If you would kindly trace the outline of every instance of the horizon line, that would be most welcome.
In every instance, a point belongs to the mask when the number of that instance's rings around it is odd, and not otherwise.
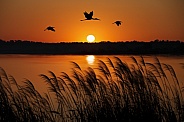
[[[175,40],[167,40],[169,39],[165,40],[161,40],[157,39],[148,41],[135,40],[131,40],[117,41],[104,41],[106,40],[102,41],[104,40],[96,42],[95,41],[93,42],[89,42],[85,41],[87,42],[81,41],[67,41],[53,42],[47,42],[39,41],[25,40],[18,39],[12,40],[14,39],[6,40],[0,39],[0,41],[8,42],[12,42],[10,41],[15,42],[20,42],[18,41],[23,42],[31,42],[46,43],[119,43],[123,42],[121,43],[126,42],[184,42],[184,41],[178,40],[179,39]]]

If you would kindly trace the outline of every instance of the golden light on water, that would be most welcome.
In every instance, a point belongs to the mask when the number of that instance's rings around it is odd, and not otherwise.
[[[87,61],[89,65],[93,65],[95,60],[95,56],[91,55],[88,55],[86,58]]]

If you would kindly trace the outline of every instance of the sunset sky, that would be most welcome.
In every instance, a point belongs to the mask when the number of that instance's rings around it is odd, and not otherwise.
[[[0,39],[5,40],[18,40],[16,39],[25,40],[47,42],[86,42],[86,36],[90,34],[94,35],[96,39],[95,42],[106,41],[130,41],[134,40],[141,41],[149,41],[157,39],[164,40],[177,40],[184,41],[184,0],[0,0]],[[92,17],[100,18],[101,21],[94,20],[90,21],[80,21],[81,19],[85,19],[83,14],[84,10],[88,12],[93,11],[95,15]],[[43,30],[48,26],[54,26],[56,31],[57,32],[47,31]],[[111,23],[117,20],[121,20],[123,22],[121,26],[117,26]]]

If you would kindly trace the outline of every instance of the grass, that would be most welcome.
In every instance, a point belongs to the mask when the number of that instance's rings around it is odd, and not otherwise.
[[[118,122],[122,121],[127,122],[147,121],[152,122],[180,122],[184,121],[184,110],[183,87],[180,86],[181,81],[178,81],[176,74],[173,68],[168,64],[161,63],[158,58],[155,57],[155,63],[150,63],[146,62],[142,56],[139,61],[136,58],[132,57],[133,64],[129,65],[124,62],[115,56],[113,61],[108,58],[106,63],[100,60],[99,59],[98,74],[90,67],[83,71],[77,63],[73,62],[72,75],[68,75],[62,71],[61,76],[56,76],[51,70],[49,76],[42,74],[39,76],[42,77],[48,88],[48,92],[43,95],[37,91],[31,81],[27,80],[24,81],[24,85],[20,86],[12,76],[7,76],[6,72],[1,67],[0,72],[0,121],[5,122],[30,122],[34,121],[41,122],[60,122],[58,121],[66,122],[70,121],[75,122],[81,122],[85,121],[94,122],[100,122],[109,121]]]

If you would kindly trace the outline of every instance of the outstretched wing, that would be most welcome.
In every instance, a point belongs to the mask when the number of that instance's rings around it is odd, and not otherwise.
[[[89,15],[91,16],[91,19],[93,15],[93,11],[91,11]]]
[[[55,32],[55,29],[53,28],[50,30]]]
[[[121,21],[118,21],[118,25],[121,25]]]
[[[86,11],[84,12],[85,18],[89,18],[89,15]]]

